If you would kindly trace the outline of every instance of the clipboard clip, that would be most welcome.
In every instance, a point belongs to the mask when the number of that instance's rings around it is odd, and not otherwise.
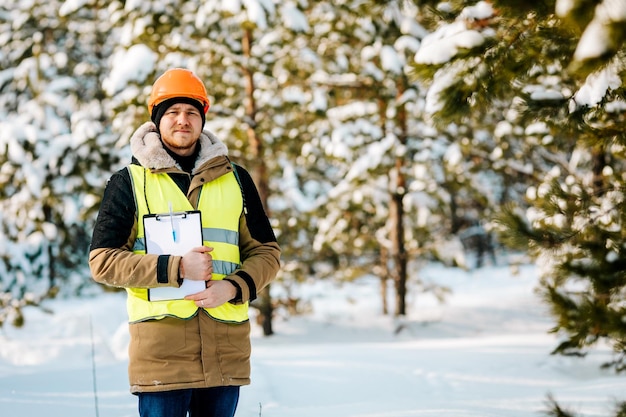
[[[171,217],[182,218],[184,219],[187,218],[188,213],[184,212],[174,212],[171,214],[168,213],[164,214],[158,214],[154,215],[156,221],[169,221]]]

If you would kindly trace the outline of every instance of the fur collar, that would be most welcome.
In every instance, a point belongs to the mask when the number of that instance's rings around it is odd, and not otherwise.
[[[161,139],[153,122],[146,122],[135,131],[130,140],[131,150],[132,154],[143,167],[157,170],[175,167],[181,168],[176,162],[164,149]],[[211,132],[206,130],[201,133],[199,141],[201,148],[194,168],[194,172],[203,164],[209,160],[219,156],[227,156],[228,152],[226,145],[222,142]]]

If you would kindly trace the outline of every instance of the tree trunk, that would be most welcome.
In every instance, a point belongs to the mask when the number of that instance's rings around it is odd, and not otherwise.
[[[389,314],[389,309],[387,301],[388,296],[387,287],[388,275],[389,277],[388,265],[389,261],[388,256],[388,250],[383,245],[380,249],[380,264],[381,264],[379,277],[380,279],[381,300],[382,310],[382,314],[385,315]]]
[[[395,165],[388,176],[393,179],[395,174],[395,183],[390,184],[390,194],[389,221],[391,246],[388,251],[381,247],[381,259],[385,269],[394,279],[395,293],[395,316],[406,315],[407,271],[407,256],[405,243],[403,198],[406,193],[406,179],[404,173],[405,162],[403,156],[398,156],[395,161]],[[402,145],[406,145],[407,137],[407,112],[402,104],[397,108],[396,117],[396,133]],[[384,135],[386,135],[388,98],[382,93],[378,99],[378,107],[381,127]],[[400,76],[396,84],[396,99],[400,98],[406,89],[407,82],[406,77]],[[381,285],[385,287],[381,289],[381,296],[386,297],[386,281],[385,277],[381,275]],[[388,260],[391,260],[392,270],[388,270]],[[387,310],[385,298],[383,299],[383,308]]]
[[[392,196],[390,207],[390,217],[392,228],[391,234],[392,246],[392,255],[394,270],[393,274],[394,278],[396,295],[395,298],[395,316],[406,315],[406,296],[407,262],[406,251],[404,239],[403,213],[402,200],[402,195],[396,192]]]
[[[267,213],[269,214],[267,203],[269,192],[269,188],[267,174],[267,167],[264,158],[264,147],[261,139],[256,130],[256,116],[257,112],[254,94],[255,87],[254,82],[254,70],[243,65],[242,69],[244,74],[246,97],[246,116],[249,121],[247,129],[247,134],[249,142],[252,159],[250,160],[255,161],[251,175],[258,189],[261,201]],[[262,326],[264,335],[268,336],[273,334],[272,324],[273,306],[269,284],[259,295],[259,320]],[[242,41],[243,53],[249,63],[250,62],[252,41],[252,30],[245,27]]]
[[[407,264],[408,260],[406,251],[404,227],[404,215],[403,198],[406,193],[406,180],[404,172],[405,161],[403,156],[397,156],[395,163],[395,170],[396,176],[391,198],[390,210],[391,224],[392,256],[394,263],[395,272],[394,272],[396,296],[396,303],[395,316],[406,315],[407,273]],[[398,107],[396,117],[399,141],[402,145],[406,145],[407,139],[407,116],[405,107],[402,105]],[[405,76],[400,76],[396,84],[397,88],[396,97],[399,98],[404,94],[407,84]]]

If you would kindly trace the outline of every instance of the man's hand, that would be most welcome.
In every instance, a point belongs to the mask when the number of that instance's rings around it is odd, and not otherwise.
[[[186,296],[185,299],[195,301],[195,303],[198,307],[209,308],[213,308],[218,307],[234,298],[237,293],[237,289],[231,282],[223,280],[214,280],[206,282],[207,288],[200,292]]]
[[[209,252],[211,252],[214,248],[202,246],[194,248],[183,256],[180,263],[179,273],[181,278],[186,279],[204,281],[209,281],[212,277],[213,270],[212,261],[212,257]]]

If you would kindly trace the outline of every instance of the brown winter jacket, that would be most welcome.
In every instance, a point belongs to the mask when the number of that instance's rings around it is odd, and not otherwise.
[[[130,324],[129,369],[130,388],[132,393],[232,385],[245,385],[250,383],[250,323],[229,324],[213,320],[200,308],[193,317],[187,320],[167,318]],[[123,288],[148,288],[160,286],[179,286],[178,273],[181,256],[136,255],[132,250],[137,232],[136,208],[128,169],[124,168],[113,175],[107,184],[94,230],[89,255],[89,264],[94,280],[105,285]],[[230,302],[239,303],[255,300],[256,296],[277,274],[280,264],[280,250],[254,184],[247,171],[235,164],[244,197],[247,212],[240,217],[240,239],[241,267],[226,278],[237,287],[237,297]],[[163,147],[154,124],[147,121],[131,137],[131,148],[135,163],[151,168],[153,172],[167,172],[188,197],[193,207],[197,208],[198,192],[203,184],[233,170],[224,144],[208,131],[203,132],[199,141],[200,149],[192,174],[187,174]]]

